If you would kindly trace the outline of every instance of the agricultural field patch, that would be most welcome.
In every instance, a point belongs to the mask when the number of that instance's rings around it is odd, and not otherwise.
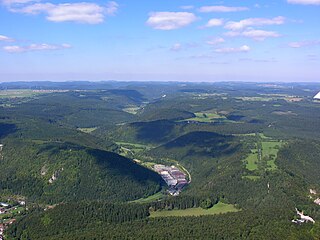
[[[215,112],[211,111],[203,111],[205,112],[201,112],[193,113],[197,116],[195,117],[182,120],[185,121],[190,121],[204,123],[212,123],[216,121],[225,121],[227,120],[226,117]]]
[[[123,111],[134,115],[137,114],[140,109],[140,107],[133,106],[131,107],[127,107],[122,109]]]
[[[178,217],[197,216],[212,215],[228,213],[229,212],[237,212],[241,210],[237,209],[234,205],[219,202],[211,208],[206,210],[207,209],[197,208],[192,208],[181,210],[166,210],[151,212],[150,215],[151,218],[162,217]]]
[[[11,90],[0,90],[0,98],[22,98],[35,97],[33,96],[44,94],[56,92],[60,92],[61,91],[47,90],[39,90],[21,89],[16,89],[18,90],[13,89]]]
[[[283,142],[271,139],[272,138],[267,137],[263,134],[258,134],[257,137],[256,142],[254,143],[256,147],[252,149],[248,156],[243,161],[246,165],[246,169],[252,172],[255,171],[260,171],[268,170],[272,171],[277,169],[275,162],[279,150],[283,144]],[[249,176],[245,176],[243,177],[247,177]]]
[[[279,150],[283,144],[282,142],[270,141],[265,141],[263,142],[262,143],[262,155],[263,159],[267,161],[267,170],[273,170],[277,169],[275,162]]]
[[[241,177],[244,179],[245,179],[254,180],[252,181],[258,180],[262,177],[259,176],[249,175]]]
[[[257,154],[258,149],[252,149],[250,154],[248,156],[244,161],[246,163],[246,167],[249,171],[253,171],[258,169],[258,152]]]
[[[132,203],[142,203],[140,204],[148,203],[161,200],[162,199],[167,196],[165,194],[161,192],[158,192],[146,198],[142,198],[129,202]]]
[[[94,128],[78,128],[79,131],[86,133],[91,133],[99,128],[95,127],[92,127]]]
[[[138,153],[145,151],[147,151],[153,148],[155,146],[151,145],[148,145],[138,144],[126,142],[116,142],[116,144],[120,146],[120,150],[122,155],[127,156],[133,156]]]

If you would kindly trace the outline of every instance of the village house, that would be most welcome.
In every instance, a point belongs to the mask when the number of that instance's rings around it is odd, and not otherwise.
[[[0,240],[3,240],[4,239],[3,236],[5,228],[4,224],[0,223]]]
[[[0,206],[4,207],[5,208],[9,207],[9,204],[2,202],[0,202]]]

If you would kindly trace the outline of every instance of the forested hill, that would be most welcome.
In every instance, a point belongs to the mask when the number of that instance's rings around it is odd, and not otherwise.
[[[3,158],[0,162],[1,175],[0,176],[0,191],[25,196],[31,201],[47,203],[56,203],[68,201],[91,200],[95,200],[99,199],[116,201],[126,201],[141,198],[152,194],[160,190],[161,178],[155,173],[137,164],[131,160],[111,152],[87,148],[75,144],[54,142],[47,143],[43,142],[27,140],[7,139],[4,144],[3,153],[2,151]]]
[[[68,239],[279,239],[320,239],[320,206],[315,203],[320,198],[319,157],[320,145],[319,141],[320,103],[312,100],[314,90],[318,85],[257,84],[253,83],[242,84],[228,83],[213,84],[141,83],[137,84],[111,83],[101,88],[101,84],[90,86],[73,83],[64,88],[63,84],[45,83],[51,90],[35,91],[28,89],[0,90],[0,144],[4,144],[0,156],[0,201],[11,201],[26,200],[28,209],[12,216],[16,221],[5,232],[7,239],[31,240]],[[158,175],[150,170],[155,164],[174,165],[187,175],[188,183],[177,196],[171,196]],[[295,207],[314,219],[316,223],[295,224],[291,221],[299,219]]]

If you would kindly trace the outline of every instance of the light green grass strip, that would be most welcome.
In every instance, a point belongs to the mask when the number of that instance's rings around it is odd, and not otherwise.
[[[231,212],[237,212],[240,210],[234,207],[236,206],[229,204],[227,204],[220,202],[219,203],[215,205],[211,208],[207,210],[200,208],[191,208],[183,210],[167,210],[151,212],[150,215],[151,218],[160,217],[179,217],[196,216],[213,215],[226,213]]]

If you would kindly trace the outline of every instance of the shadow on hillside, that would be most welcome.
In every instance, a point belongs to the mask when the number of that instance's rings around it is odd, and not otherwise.
[[[133,123],[133,126],[138,129],[137,135],[137,139],[144,141],[151,142],[155,142],[157,143],[162,142],[168,140],[168,136],[173,132],[174,127],[174,123],[171,122],[166,120],[157,120],[159,121],[145,122],[141,122]]]
[[[86,151],[95,158],[96,162],[101,169],[114,175],[121,176],[125,176],[138,182],[152,181],[157,182],[161,182],[160,176],[156,173],[152,171],[137,164],[129,159],[114,153],[95,149],[91,149]]]
[[[3,138],[10,134],[14,133],[14,131],[15,133],[17,129],[15,124],[10,124],[0,123],[0,138]]]

